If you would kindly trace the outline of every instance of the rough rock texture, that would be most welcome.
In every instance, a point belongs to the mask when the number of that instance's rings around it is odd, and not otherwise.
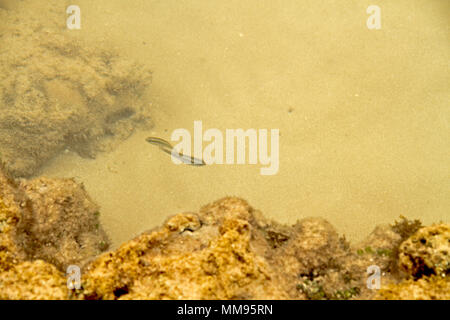
[[[446,224],[438,224],[426,227],[420,229],[412,236],[401,244],[399,256],[399,267],[405,272],[416,279],[425,276],[436,275],[442,277],[450,275],[450,226]]]
[[[67,29],[65,23],[67,18],[64,3],[56,0],[40,2],[26,0],[16,3],[13,10],[5,10],[0,7],[0,33],[1,47],[8,50],[0,50],[0,157],[15,176],[29,176],[36,173],[40,166],[63,150],[72,150],[85,157],[94,157],[97,151],[110,150],[114,144],[130,136],[137,126],[150,126],[149,112],[149,104],[143,96],[150,82],[151,75],[147,69],[121,57],[112,50],[98,47],[95,43],[85,44],[78,39],[76,33]]]
[[[114,252],[103,254],[87,267],[83,276],[83,297],[87,299],[257,299],[283,299],[289,297],[285,289],[278,280],[278,275],[265,260],[254,251],[251,244],[254,228],[250,222],[252,218],[251,209],[245,201],[234,198],[227,198],[201,210],[199,214],[190,213],[177,215],[171,218],[159,229],[142,235],[126,243]],[[216,206],[221,207],[216,216],[213,212]]]
[[[81,266],[88,260],[108,248],[109,240],[99,222],[99,208],[89,197],[83,186],[70,179],[52,179],[41,178],[27,181],[22,181],[19,186],[31,202],[30,210],[24,211],[17,227],[18,234],[17,238],[29,259],[41,259],[51,263],[61,270],[65,270],[70,265],[76,264]]]
[[[215,202],[202,208],[199,213],[179,214],[171,218],[160,228],[143,234],[112,252],[104,253],[85,268],[83,275],[83,289],[77,295],[83,299],[371,299],[402,298],[396,292],[412,297],[411,286],[394,284],[403,279],[395,267],[398,263],[398,249],[408,232],[415,223],[406,220],[393,226],[378,226],[367,239],[354,248],[350,246],[327,221],[319,218],[304,218],[291,227],[267,220],[242,199],[230,197]],[[445,278],[437,281],[425,280],[411,284],[423,291],[415,295],[428,299],[447,297],[442,292],[448,285]],[[373,265],[380,266],[383,290],[378,291],[367,288],[367,268]],[[424,296],[427,286],[431,287],[429,296]]]
[[[162,227],[142,235],[124,244],[115,251],[103,254],[86,267],[83,274],[83,290],[78,297],[86,299],[306,299],[350,299],[362,294],[367,298],[374,294],[363,288],[365,270],[371,261],[358,257],[327,221],[319,218],[308,218],[300,221],[292,227],[284,226],[265,219],[242,199],[230,197],[215,202],[202,208],[199,213],[179,214],[169,219]]]
[[[31,262],[25,261],[27,257],[22,247],[18,245],[16,239],[17,233],[17,227],[24,211],[28,210],[27,203],[27,199],[23,192],[18,188],[18,184],[5,173],[0,167],[0,299],[65,299],[69,296],[65,285],[63,285],[64,275],[49,263],[37,260]]]
[[[170,217],[163,225],[121,245],[118,249],[95,256],[106,247],[98,241],[108,242],[98,223],[97,208],[80,185],[71,180],[53,180],[42,178],[28,181],[14,180],[0,169],[0,299],[448,299],[450,282],[445,268],[449,226],[444,224],[421,228],[417,231],[418,223],[406,220],[393,226],[379,226],[360,244],[352,248],[325,219],[317,218],[304,218],[292,226],[282,225],[266,219],[242,199],[231,197],[225,198],[203,207],[198,213],[183,213]],[[69,290],[63,270],[69,263],[82,267],[81,289]],[[381,290],[367,289],[367,266],[377,265],[381,271]],[[422,268],[414,267],[422,264],[436,273],[428,277]],[[405,279],[404,271],[409,271],[410,279]],[[419,265],[407,261],[420,261]]]
[[[398,255],[395,261],[401,274],[382,287],[375,297],[377,299],[404,300],[418,299],[425,300],[437,299],[442,300],[446,300],[450,299],[450,280],[449,276],[450,272],[450,225],[442,223],[420,228],[401,243],[397,249]]]
[[[19,204],[24,199],[23,194],[19,193],[17,190],[15,181],[13,180],[1,170],[1,162],[0,165],[0,270],[8,270],[20,260],[24,260],[25,256],[15,242],[16,229],[23,210],[22,209]]]
[[[426,277],[416,280],[411,279],[405,280],[397,284],[391,283],[382,288],[377,294],[376,299],[383,300],[450,300],[450,280],[447,278],[443,278],[439,276],[432,276],[430,277]]]
[[[27,261],[19,263],[6,271],[0,273],[0,299],[25,300],[60,300],[69,298],[69,291],[66,285],[66,279],[63,274],[52,264],[39,260]]]
[[[108,241],[104,232],[99,225],[97,207],[91,201],[82,187],[71,180],[52,180],[42,179],[18,182],[5,173],[5,169],[0,166],[0,299],[67,299],[70,293],[66,285],[66,278],[62,270],[69,264],[75,264],[81,266],[91,258],[106,248]],[[103,241],[103,247],[99,247],[98,241]]]
[[[341,266],[349,256],[354,256],[345,240],[339,237],[337,233],[330,223],[323,219],[319,218],[307,218],[300,221],[293,226],[290,239],[267,256],[272,265],[278,270],[282,271],[284,275],[283,279],[291,295],[297,290],[304,294],[304,298],[313,299],[339,298],[339,292],[348,290],[352,288],[351,280],[356,280],[355,282],[360,283],[362,269],[358,267],[359,261],[354,260],[355,264],[355,268],[352,272],[351,279],[346,280],[346,274],[341,270]]]

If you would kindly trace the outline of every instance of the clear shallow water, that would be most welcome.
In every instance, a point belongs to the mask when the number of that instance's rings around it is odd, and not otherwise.
[[[116,245],[164,221],[167,216],[182,211],[195,211],[202,205],[227,195],[238,195],[268,216],[286,224],[307,216],[325,217],[352,241],[364,238],[378,223],[391,223],[401,214],[411,218],[419,218],[425,223],[448,221],[450,204],[449,99],[449,1],[376,1],[382,11],[382,30],[368,30],[366,26],[368,1],[346,1],[344,5],[331,1],[210,1],[78,0],[82,13],[82,37],[119,48],[122,54],[149,66],[153,71],[153,84],[149,93],[155,126],[148,132],[139,131],[112,152],[99,155],[95,160],[84,159],[73,153],[63,154],[45,167],[42,174],[55,177],[74,176],[85,185],[92,198],[102,206],[102,223]],[[144,139],[150,135],[170,139],[171,132],[179,127],[192,131],[194,120],[201,120],[205,129],[280,129],[279,172],[272,176],[260,176],[260,165],[212,165],[199,168],[173,164],[168,156],[147,144]]]

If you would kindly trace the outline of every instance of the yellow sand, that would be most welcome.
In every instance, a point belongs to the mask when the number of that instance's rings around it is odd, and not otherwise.
[[[149,95],[152,102],[155,126],[151,132],[138,132],[113,152],[89,160],[70,153],[64,154],[45,167],[42,174],[49,176],[74,176],[85,184],[89,193],[102,207],[102,223],[116,245],[161,223],[169,215],[183,211],[197,210],[200,206],[227,195],[236,195],[247,199],[251,205],[262,210],[268,216],[289,224],[304,216],[320,216],[326,218],[353,241],[363,238],[379,223],[391,223],[402,214],[411,218],[419,218],[425,223],[450,220],[450,135],[449,46],[450,2],[446,0],[348,1],[263,0],[191,1],[169,0],[159,1],[137,0],[77,0],[82,12],[82,25],[81,36],[119,48],[123,54],[146,64],[154,70],[153,86]],[[280,170],[276,176],[259,175],[260,165],[218,165],[199,167],[172,164],[168,155],[145,142],[147,136],[152,135],[167,139],[175,128],[193,130],[193,120],[202,120],[204,129],[280,128]],[[380,5],[382,12],[382,30],[368,30],[366,8],[372,4]]]

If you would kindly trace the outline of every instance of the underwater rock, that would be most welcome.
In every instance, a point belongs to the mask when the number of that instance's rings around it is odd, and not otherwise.
[[[15,240],[17,225],[26,207],[22,207],[19,203],[26,203],[26,197],[17,188],[16,182],[5,172],[0,161],[0,272],[8,270],[20,261],[25,259],[25,254],[17,244]]]
[[[273,299],[449,299],[449,277],[444,277],[449,226],[442,224],[422,228],[403,242],[403,233],[393,226],[379,226],[361,243],[353,247],[326,220],[319,218],[303,218],[291,227],[267,219],[244,200],[234,197],[224,198],[202,207],[198,212],[181,213],[171,217],[160,227],[147,231],[110,252],[99,253],[107,248],[107,237],[99,224],[97,207],[90,199],[83,187],[70,179],[56,179],[14,180],[0,168],[0,299]],[[68,290],[64,270],[70,263],[81,267],[81,289]],[[394,263],[417,277],[417,265],[424,265],[438,275],[425,276],[423,271],[420,279],[404,279],[390,268]],[[372,290],[367,287],[367,266],[378,265],[382,273],[381,290]]]
[[[69,293],[65,284],[65,280],[64,275],[51,264],[40,260],[32,261],[25,261],[27,257],[24,250],[17,242],[17,238],[18,234],[17,227],[24,212],[28,210],[27,199],[23,191],[18,188],[17,182],[7,175],[0,163],[0,299],[67,299]]]
[[[383,278],[383,282],[391,281],[393,276],[398,276],[398,269],[397,265],[398,261],[398,249],[403,240],[402,235],[398,233],[394,227],[386,224],[376,226],[374,230],[369,235],[369,236],[357,245],[356,250],[359,257],[371,261],[370,265],[377,265],[384,274]]]
[[[144,234],[124,244],[114,251],[103,254],[85,268],[82,279],[83,292],[81,298],[88,299],[260,299],[285,299],[289,297],[285,289],[277,280],[277,272],[260,256],[252,249],[252,233],[256,231],[250,222],[251,214],[247,202],[236,198],[226,198],[204,208],[197,214],[193,213],[179,214],[169,219],[162,227]],[[219,213],[215,217],[214,212]]]
[[[129,137],[137,127],[146,127],[150,126],[149,109],[150,105],[143,96],[151,81],[151,74],[148,69],[122,57],[112,49],[99,47],[96,43],[84,43],[76,33],[67,29],[64,3],[53,0],[38,4],[29,0],[19,2],[10,10],[0,10],[0,36],[3,46],[8,49],[0,52],[0,157],[15,176],[32,176],[47,161],[65,150],[71,150],[84,157],[94,157],[97,152],[111,150],[116,143]]]
[[[364,293],[365,298],[370,298],[373,292],[365,291],[365,269],[370,261],[360,261],[352,250],[327,221],[317,218],[307,218],[290,227],[265,219],[260,212],[250,207],[246,201],[233,197],[228,197],[205,206],[197,213],[182,213],[169,218],[162,227],[149,231],[122,245],[115,251],[105,253],[84,267],[82,281],[83,290],[79,293],[79,299],[315,299],[345,299],[354,298]],[[304,289],[304,275],[313,283],[328,283],[320,287],[325,293],[313,296]],[[340,267],[344,263],[348,268]]]
[[[69,179],[52,180],[43,178],[29,181],[17,181],[10,177],[0,165],[0,299],[67,299],[70,293],[66,285],[66,279],[62,271],[69,263],[81,266],[96,255],[105,250],[108,243],[107,237],[99,224],[98,208],[90,199],[82,186]]]
[[[330,264],[330,260],[340,255],[345,254],[345,248],[340,244],[338,234],[332,225],[324,219],[320,218],[306,218],[298,222],[294,227],[296,231],[295,236],[288,242],[283,250],[283,255],[289,255],[295,257],[298,261],[299,265],[300,274],[308,274]]]
[[[324,299],[330,291],[323,287],[327,281],[330,280],[328,276],[334,272],[340,273],[336,268],[344,256],[351,252],[340,243],[338,234],[331,224],[325,220],[320,218],[305,218],[296,223],[292,228],[290,238],[281,246],[266,256],[276,268],[284,273],[283,279],[291,295],[297,291],[305,294],[305,298],[312,299]],[[310,283],[320,288],[322,292],[317,295],[311,295],[309,291],[305,288]],[[331,281],[335,284],[337,279]]]
[[[395,251],[397,254],[395,261],[401,273],[396,279],[392,279],[380,289],[375,298],[375,299],[392,300],[450,300],[450,280],[449,276],[450,264],[450,225],[442,223],[420,228],[411,235],[401,243]],[[410,226],[414,225],[409,221]]]
[[[416,279],[425,276],[436,275],[440,277],[445,277],[450,275],[450,225],[441,223],[419,229],[415,234],[401,244],[399,251],[399,267],[410,276]]]
[[[83,186],[70,179],[51,179],[41,178],[21,182],[19,186],[24,192],[30,201],[30,210],[24,211],[18,224],[16,237],[30,260],[41,259],[51,263],[61,270],[65,270],[70,265],[76,265],[80,267],[88,260],[106,250],[109,244],[109,240],[99,221],[99,208],[89,197]]]
[[[425,276],[417,280],[409,279],[396,284],[392,283],[380,289],[375,298],[379,300],[450,300],[450,280],[439,276],[431,276],[429,277]]]
[[[63,273],[59,271],[56,267],[49,263],[39,260],[22,262],[4,272],[0,272],[0,300],[59,300],[68,299],[70,292],[67,288],[66,279]]]

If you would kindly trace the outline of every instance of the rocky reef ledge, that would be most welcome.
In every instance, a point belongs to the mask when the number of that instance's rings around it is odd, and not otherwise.
[[[391,225],[379,226],[359,245],[350,245],[326,220],[319,218],[303,218],[291,227],[267,220],[244,200],[229,196],[205,206],[195,213],[180,213],[169,218],[162,226],[144,233],[113,251],[107,251],[109,241],[99,222],[98,209],[81,185],[69,179],[52,180],[43,178],[32,180],[14,180],[0,170],[0,299],[450,299],[450,226],[444,223],[423,227],[419,221],[410,221],[403,218]],[[66,267],[74,264],[81,268],[81,288],[72,290],[67,288]],[[367,267],[377,265],[381,273],[381,289],[369,289],[367,285]]]
[[[151,82],[151,71],[146,67],[125,57],[111,45],[101,45],[97,39],[89,41],[77,32],[73,32],[66,27],[66,2],[58,0],[50,0],[38,2],[30,0],[16,1],[8,1],[0,0],[0,37],[1,41],[0,60],[0,159],[15,177],[28,177],[37,175],[40,169],[52,159],[65,152],[74,152],[85,158],[95,158],[98,153],[113,150],[116,145],[130,137],[137,128],[149,128],[153,125],[150,117],[151,103],[146,96]],[[11,7],[10,11],[2,8]]]

